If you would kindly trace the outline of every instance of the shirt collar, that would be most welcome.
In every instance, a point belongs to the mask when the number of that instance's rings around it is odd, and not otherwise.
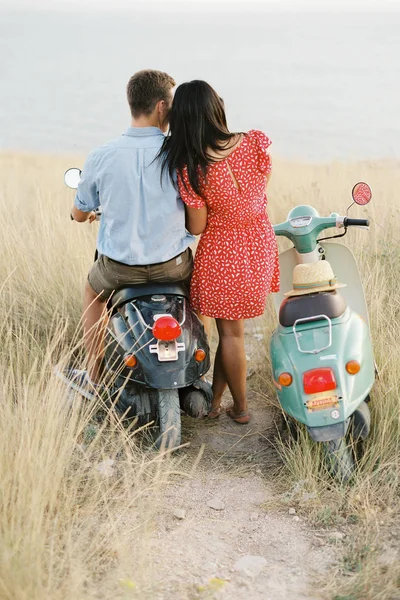
[[[129,127],[123,135],[134,137],[144,137],[149,136],[164,135],[162,131],[157,127],[150,126],[148,127]]]

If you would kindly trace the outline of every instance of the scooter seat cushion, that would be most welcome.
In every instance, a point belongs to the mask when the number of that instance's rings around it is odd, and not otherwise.
[[[134,299],[145,296],[159,295],[174,295],[188,297],[188,291],[185,285],[178,283],[150,283],[146,284],[123,288],[115,292],[110,299],[112,307],[115,308]]]
[[[279,315],[279,322],[284,327],[292,327],[297,319],[308,318],[323,315],[332,319],[342,316],[346,308],[346,303],[342,295],[336,291],[330,291],[306,295],[289,297],[284,300],[281,305]]]

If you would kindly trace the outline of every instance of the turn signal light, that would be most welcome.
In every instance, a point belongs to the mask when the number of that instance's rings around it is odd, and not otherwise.
[[[351,375],[355,375],[356,374],[360,371],[361,367],[360,363],[359,362],[355,360],[352,360],[347,362],[346,367],[345,367],[347,372]]]
[[[206,352],[202,349],[197,349],[195,352],[194,356],[196,361],[198,362],[202,362],[205,360],[206,356]]]
[[[318,368],[305,372],[303,375],[303,382],[304,392],[307,394],[314,394],[333,390],[337,387],[334,373],[331,368]]]
[[[284,387],[286,387],[290,386],[293,380],[292,374],[285,372],[281,374],[280,374],[278,378],[278,383]]]
[[[164,341],[172,341],[176,339],[181,335],[182,331],[180,326],[178,322],[175,318],[170,315],[165,315],[160,317],[156,320],[154,325],[152,329],[153,334],[156,339]]]
[[[124,361],[125,365],[129,368],[133,368],[136,366],[137,362],[137,360],[135,356],[129,354],[124,357]]]

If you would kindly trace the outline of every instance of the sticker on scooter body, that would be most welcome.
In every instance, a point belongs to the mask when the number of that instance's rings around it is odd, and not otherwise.
[[[158,355],[158,360],[161,362],[172,361],[176,361],[178,358],[178,353],[185,350],[185,343],[176,342],[175,340],[171,341],[165,341],[159,340],[157,344],[153,344],[149,346],[150,353]]]
[[[320,398],[322,397],[315,398],[307,401],[306,406],[309,411],[314,411],[325,410],[323,409],[338,407],[339,405],[339,400],[337,396],[329,396],[331,397]]]
[[[319,359],[320,361],[331,360],[337,360],[338,358],[336,354],[334,354],[330,355],[320,356]]]

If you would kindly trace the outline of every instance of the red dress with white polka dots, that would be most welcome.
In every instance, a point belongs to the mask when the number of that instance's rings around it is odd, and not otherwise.
[[[279,267],[277,245],[274,232],[266,212],[265,176],[272,170],[268,149],[271,142],[262,131],[250,130],[238,145],[225,160],[208,165],[206,181],[201,185],[203,197],[198,196],[190,186],[186,167],[178,178],[179,191],[183,201],[192,208],[201,208],[207,206],[208,215],[207,226],[200,239],[195,256],[191,290],[191,303],[193,308],[205,316],[230,320],[256,317],[264,312],[267,293],[279,291]],[[238,186],[234,183],[229,169],[233,174]]]

